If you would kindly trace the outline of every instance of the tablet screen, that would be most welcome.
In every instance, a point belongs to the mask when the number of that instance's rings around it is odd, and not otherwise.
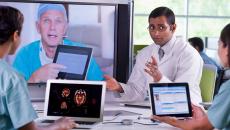
[[[188,84],[186,83],[175,83],[165,84],[161,83],[163,84],[150,84],[150,89],[151,101],[153,113],[155,115],[170,116],[183,117],[187,117],[191,116],[191,105],[189,93]]]
[[[78,74],[83,74],[84,72],[85,67],[87,60],[88,56],[87,55],[77,54],[68,53],[60,52],[56,63],[61,64],[67,67],[67,68],[62,70],[61,72],[71,73]],[[74,63],[73,61],[74,58]]]
[[[83,47],[73,46],[63,45],[59,45],[55,54],[54,61],[52,62],[63,65],[67,68],[61,70],[58,75],[58,78],[65,79],[70,79],[81,80],[85,79],[90,61],[92,53],[92,48]]]

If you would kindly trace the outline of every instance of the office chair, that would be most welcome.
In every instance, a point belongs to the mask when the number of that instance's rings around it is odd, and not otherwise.
[[[145,47],[149,45],[134,45],[134,53],[132,54],[137,55],[138,51],[139,51]]]
[[[204,64],[203,68],[202,75],[200,83],[201,94],[202,98],[202,102],[212,102],[214,94],[215,86],[217,71],[217,67],[213,65],[208,64]]]
[[[135,64],[136,60],[136,55],[138,54],[138,50],[139,51],[145,47],[149,45],[133,45],[133,64]]]
[[[214,93],[214,97],[215,99],[215,95],[218,94],[220,87],[224,82],[230,79],[230,69],[228,68],[226,69],[224,69],[218,70],[218,76],[216,80],[216,84]]]

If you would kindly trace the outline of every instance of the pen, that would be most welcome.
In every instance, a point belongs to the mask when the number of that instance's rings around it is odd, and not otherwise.
[[[123,113],[119,112],[115,114],[114,117],[118,116],[119,115]]]
[[[138,116],[137,120],[138,118],[138,120],[143,119],[147,119],[151,120],[151,118],[150,117],[146,117]]]

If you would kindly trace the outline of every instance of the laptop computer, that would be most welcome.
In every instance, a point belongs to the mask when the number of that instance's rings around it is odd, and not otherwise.
[[[101,81],[69,80],[48,80],[47,83],[45,99],[44,112],[44,119],[43,117],[42,123],[49,123],[60,118],[61,117],[65,116],[66,117],[72,117],[75,122],[79,124],[78,128],[90,129],[103,120],[103,113],[104,107],[105,93],[106,89],[105,82]]]
[[[59,79],[63,79],[80,80],[84,80],[86,77],[92,54],[92,48],[75,46],[62,45],[58,45],[53,62],[54,63],[60,64],[66,66],[66,69],[61,70],[59,73],[57,78]]]

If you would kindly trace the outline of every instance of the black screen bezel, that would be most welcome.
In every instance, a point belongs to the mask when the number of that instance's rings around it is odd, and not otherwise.
[[[83,74],[78,74],[70,73],[60,72],[58,73],[58,77],[56,78],[61,79],[65,79],[80,80],[84,80],[86,77],[87,72],[89,65],[92,53],[92,48],[84,47],[75,46],[63,45],[58,45],[55,55],[53,62],[54,63],[56,63],[58,58],[58,56],[60,52],[64,53],[77,54],[83,54],[87,55],[87,59]]]
[[[152,113],[153,115],[162,116],[166,116],[181,117],[192,117],[192,108],[190,96],[188,83],[150,83],[149,86],[149,90],[151,101],[150,99],[151,103]],[[153,91],[153,87],[177,87],[177,86],[179,87],[184,86],[186,88],[186,92],[188,104],[186,105],[188,105],[189,113],[173,114],[157,114],[156,111],[156,107],[155,105]]]
[[[59,0],[56,1],[52,0],[29,0],[25,1],[21,0],[3,0],[0,2],[10,2],[31,3],[54,3],[67,4],[88,5],[100,5],[115,6],[115,22],[114,20],[115,27],[114,25],[115,30],[114,35],[114,60],[113,77],[117,79],[116,80],[120,82],[125,83],[127,82],[132,69],[133,63],[133,56],[132,52],[133,40],[132,41],[133,33],[133,13],[134,1],[132,0],[127,0],[127,4],[126,2],[122,2],[118,3],[114,2],[108,3],[110,2],[104,2],[104,1],[100,3],[100,0],[96,2],[81,2],[70,0],[61,1]]]

